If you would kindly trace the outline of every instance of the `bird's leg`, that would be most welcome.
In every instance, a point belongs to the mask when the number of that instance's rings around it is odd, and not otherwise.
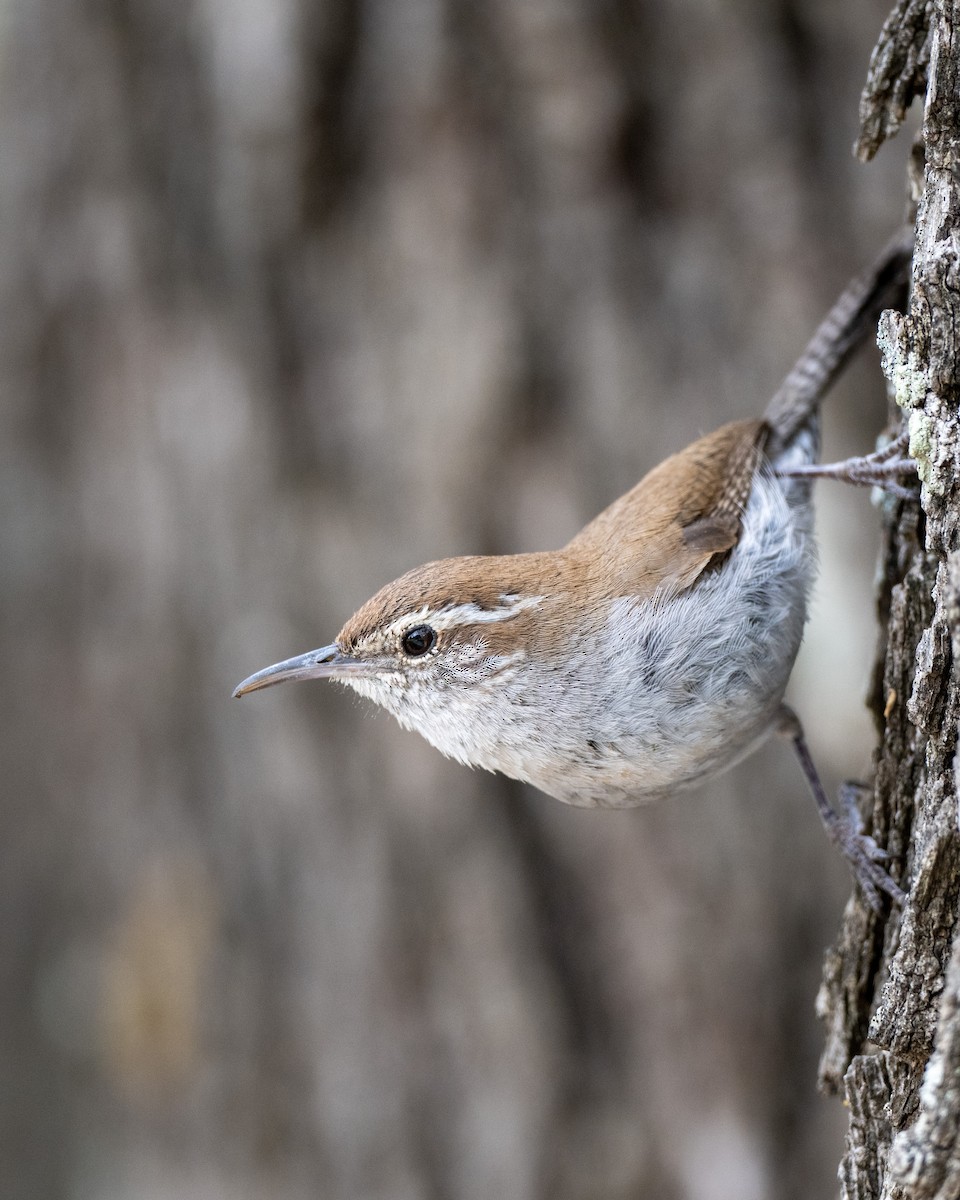
[[[774,474],[783,477],[818,477],[834,479],[857,486],[877,487],[903,499],[915,499],[916,491],[897,481],[911,475],[916,476],[916,462],[908,456],[909,434],[904,432],[881,449],[871,454],[850,458],[845,461],[827,464],[805,464],[775,469]]]
[[[816,802],[819,814],[829,837],[844,856],[869,905],[877,912],[882,912],[882,892],[902,906],[906,896],[889,875],[883,864],[889,861],[889,856],[863,828],[862,818],[856,803],[857,792],[865,789],[859,784],[844,784],[840,792],[845,812],[839,814],[828,799],[809,751],[799,719],[788,707],[782,705],[776,731],[791,741]]]

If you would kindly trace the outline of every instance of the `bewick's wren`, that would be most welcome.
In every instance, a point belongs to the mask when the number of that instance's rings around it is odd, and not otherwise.
[[[832,809],[816,774],[798,720],[781,702],[801,638],[815,562],[809,474],[818,454],[818,402],[855,345],[905,278],[911,243],[899,236],[870,270],[846,288],[760,420],[730,423],[663,462],[557,552],[445,559],[412,570],[378,592],[347,621],[334,644],[261,670],[237,687],[236,696],[291,679],[328,678],[350,685],[453,758],[528,782],[568,804],[604,807],[631,806],[703,781],[748,755],[775,731],[791,736],[828,830],[845,854],[872,905],[880,906],[880,890],[899,900],[903,896],[882,865],[887,855],[859,828],[853,807],[842,817]],[[855,482],[892,481],[910,462],[887,454],[856,460]]]

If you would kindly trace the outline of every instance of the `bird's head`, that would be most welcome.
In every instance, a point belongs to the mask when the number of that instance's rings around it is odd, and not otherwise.
[[[462,761],[486,765],[487,746],[518,704],[521,710],[534,698],[522,696],[528,689],[523,668],[534,646],[539,656],[544,623],[560,585],[558,556],[533,554],[498,557],[471,557],[442,560],[414,569],[379,591],[348,620],[332,644],[265,668],[245,680],[233,693],[237,697],[290,680],[331,679],[345,684],[388,710],[406,727],[416,729],[441,750]]]

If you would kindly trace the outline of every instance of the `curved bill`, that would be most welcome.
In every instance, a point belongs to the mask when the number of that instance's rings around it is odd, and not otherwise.
[[[335,643],[267,667],[244,680],[232,693],[235,698],[290,680],[333,678],[356,672],[363,668],[363,663],[343,653]]]

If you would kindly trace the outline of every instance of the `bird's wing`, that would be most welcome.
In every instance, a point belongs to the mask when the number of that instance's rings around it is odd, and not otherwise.
[[[567,549],[598,568],[597,581],[610,580],[611,594],[644,597],[659,592],[675,593],[691,586],[708,567],[715,564],[735,546],[740,536],[743,514],[762,455],[767,428],[761,420],[728,424],[700,439],[654,468],[632,489],[586,526]]]

